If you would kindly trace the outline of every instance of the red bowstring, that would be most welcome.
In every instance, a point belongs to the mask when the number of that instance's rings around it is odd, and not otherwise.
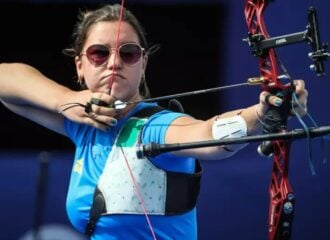
[[[146,208],[141,194],[134,176],[127,159],[122,147],[120,145],[120,148],[124,157],[126,165],[130,175],[134,188],[136,194],[142,207],[143,211],[144,214],[150,230],[153,238],[153,240],[157,240],[154,230],[152,225]],[[114,72],[116,71],[115,66],[116,61],[118,52],[119,40],[121,25],[123,16],[124,6],[124,0],[122,0],[121,3],[120,13],[118,27],[116,43],[115,49],[116,49],[114,57]],[[111,91],[112,85],[114,80],[115,74],[113,74],[111,78],[109,83],[110,87],[110,91]]]
[[[156,236],[149,217],[143,200],[142,196],[140,192],[136,181],[134,176],[127,159],[123,149],[121,145],[120,148],[124,157],[126,165],[130,175],[134,188],[136,194],[142,207],[143,211],[145,216],[150,230],[153,238],[153,240],[157,240]]]
[[[124,4],[125,1],[123,0],[121,2],[120,14],[119,17],[118,29],[116,39],[115,46],[115,50],[113,66],[113,71],[116,72],[116,65],[115,65],[118,53],[119,41],[121,25],[123,16]],[[115,77],[115,73],[114,75],[113,73],[109,83],[110,89],[110,94],[111,96],[111,91],[113,82]]]

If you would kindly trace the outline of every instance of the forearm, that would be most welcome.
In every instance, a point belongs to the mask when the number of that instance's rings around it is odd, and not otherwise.
[[[264,115],[267,109],[265,107],[260,104],[256,104],[246,108],[243,111],[242,109],[241,115],[244,119],[247,125],[247,135],[253,135],[261,133],[263,128],[262,121]]]
[[[173,122],[166,135],[166,143],[181,143],[201,141],[215,140],[219,139],[223,140],[231,138],[236,138],[243,137],[247,135],[256,135],[261,133],[263,128],[265,114],[271,106],[274,107],[281,107],[282,103],[282,99],[274,95],[270,95],[265,91],[259,95],[259,103],[248,107],[231,111],[212,117],[206,121],[202,121],[191,118],[180,118]],[[174,154],[181,154],[185,156],[193,156],[200,159],[217,159],[229,157],[242,148],[245,145],[235,144],[230,145],[214,147],[191,149],[179,152]],[[300,115],[307,113],[307,99],[308,93],[304,86],[304,82],[300,80],[295,80],[295,92],[298,97],[298,102],[295,112],[301,111]],[[186,134],[178,134],[178,132],[183,132]]]
[[[71,90],[49,79],[33,67],[19,63],[12,63],[8,64],[4,63],[0,65],[0,99],[5,102],[17,105],[30,105],[46,109],[52,111],[58,111],[61,97],[71,91]]]
[[[252,135],[260,133],[262,130],[262,125],[260,120],[262,120],[264,113],[267,109],[260,105],[261,104],[257,104],[246,108],[234,110],[220,115],[221,119],[222,118],[230,117],[236,115],[241,115],[245,121],[247,126],[247,135]]]

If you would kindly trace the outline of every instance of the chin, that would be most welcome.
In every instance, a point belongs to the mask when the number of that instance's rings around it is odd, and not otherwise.
[[[110,93],[111,90],[108,88],[99,88],[95,89],[89,89],[94,92],[99,92],[107,94],[111,94]]]
[[[118,100],[125,101],[126,101],[126,99],[122,94],[118,93],[116,93],[110,92],[110,95],[116,99]]]
[[[137,93],[131,93],[133,92],[129,93],[127,90],[127,89],[112,88],[110,91],[110,95],[119,100],[124,101],[132,101],[132,99],[136,99]]]
[[[127,95],[124,95],[126,94],[122,91],[117,90],[119,89],[111,89],[110,91],[110,95],[117,99],[121,100],[122,101],[126,100],[127,99]]]

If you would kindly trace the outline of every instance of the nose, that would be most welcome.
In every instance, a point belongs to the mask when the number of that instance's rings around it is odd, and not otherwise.
[[[122,64],[119,54],[118,50],[114,48],[112,48],[110,49],[109,58],[107,63],[107,67],[110,69],[116,69],[120,68]]]

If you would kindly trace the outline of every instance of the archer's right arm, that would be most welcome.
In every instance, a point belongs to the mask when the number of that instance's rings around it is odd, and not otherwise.
[[[19,63],[12,63],[8,64],[4,63],[0,65],[0,98],[2,103],[10,110],[17,114],[33,121],[58,133],[65,135],[63,121],[64,117],[57,113],[59,108],[60,100],[64,95],[70,91],[70,90],[47,78],[33,67]]]
[[[48,78],[36,69],[28,65],[20,63],[2,63],[0,66],[0,100],[6,107],[17,114],[33,121],[41,125],[62,135],[66,135],[63,122],[65,117],[77,122],[90,125],[105,130],[105,125],[98,122],[91,118],[91,116],[85,112],[83,107],[75,107],[63,112],[63,104],[74,103],[86,104],[92,97],[98,98],[110,103],[112,99],[104,93],[93,93],[89,90],[79,91],[73,91],[66,87],[59,84]],[[107,116],[113,114],[106,108],[95,108],[92,110],[104,116],[104,121],[111,121],[112,118]]]

